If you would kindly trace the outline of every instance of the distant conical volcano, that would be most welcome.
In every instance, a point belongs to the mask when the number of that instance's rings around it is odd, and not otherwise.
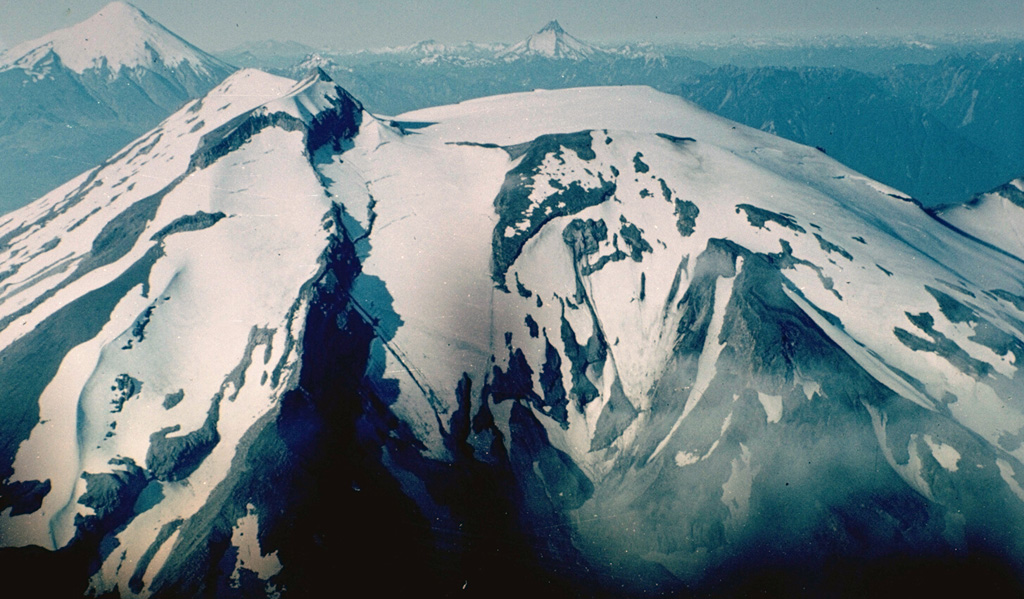
[[[143,67],[148,69],[163,68],[191,68],[199,75],[229,68],[224,63],[182,39],[133,5],[123,2],[111,2],[85,21],[18,45],[0,57],[0,71],[12,68],[32,69],[52,51],[63,65],[80,75],[90,69],[108,69],[115,74],[123,68]]]
[[[583,60],[602,53],[604,51],[574,37],[565,31],[557,21],[553,20],[540,30],[523,41],[518,43],[499,55],[499,58],[510,60],[526,57],[543,57],[553,59],[576,60]]]

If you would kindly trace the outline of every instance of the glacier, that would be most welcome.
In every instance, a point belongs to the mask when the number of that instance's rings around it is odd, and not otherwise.
[[[31,570],[60,568],[63,594],[134,597],[310,595],[347,584],[398,593],[515,590],[573,595],[736,594],[754,588],[805,594],[870,592],[888,576],[919,589],[941,588],[953,576],[970,574],[994,592],[1018,587],[1024,568],[1024,410],[1020,362],[1024,357],[1024,261],[937,219],[910,198],[808,148],[712,115],[684,100],[641,86],[514,93],[388,117],[373,114],[319,69],[298,81],[243,69],[95,168],[0,221],[0,566],[10,581],[32,583]]]

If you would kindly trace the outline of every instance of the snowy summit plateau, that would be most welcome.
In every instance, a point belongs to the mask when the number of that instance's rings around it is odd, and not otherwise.
[[[906,195],[847,168],[824,153],[724,119],[644,85],[511,93],[387,117],[375,114],[318,68],[298,81],[243,68],[103,162],[0,221],[0,565],[5,585],[63,596],[174,597],[308,597],[349,589],[386,595],[527,592],[569,596],[735,596],[755,592],[791,596],[865,596],[887,589],[943,590],[960,576],[992,595],[1018,588],[1024,568],[1024,258],[982,223],[994,210],[1021,211],[1018,181],[943,221]],[[588,52],[552,23],[521,51]]]

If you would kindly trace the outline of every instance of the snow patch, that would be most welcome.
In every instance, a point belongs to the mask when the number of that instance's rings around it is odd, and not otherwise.
[[[722,486],[723,493],[721,499],[722,503],[728,508],[734,524],[738,524],[744,520],[749,512],[750,499],[754,479],[760,470],[760,466],[751,466],[751,452],[745,444],[739,443],[741,453],[739,457],[732,460],[730,477]]]
[[[675,462],[677,466],[682,467],[696,463],[702,459],[699,455],[690,452],[678,451],[675,456]]]
[[[254,573],[263,581],[267,581],[278,574],[283,568],[276,551],[266,555],[261,551],[258,535],[259,531],[258,518],[254,505],[246,504],[246,515],[238,519],[232,531],[231,543],[238,551],[234,570],[230,578],[232,588],[239,588],[241,581],[241,570],[247,570]],[[279,594],[276,586],[268,582],[267,586],[268,596],[275,596]]]
[[[1016,474],[1014,469],[1010,463],[1000,458],[997,458],[996,463],[999,469],[1001,476],[1016,496],[1024,503],[1024,489],[1015,478]]]
[[[961,457],[960,453],[956,449],[950,445],[934,441],[930,435],[924,435],[923,438],[925,442],[931,450],[933,456],[946,471],[955,472],[958,470],[958,463]]]
[[[776,423],[780,421],[782,416],[783,410],[782,396],[772,395],[758,392],[758,398],[764,409],[767,415],[767,423]]]

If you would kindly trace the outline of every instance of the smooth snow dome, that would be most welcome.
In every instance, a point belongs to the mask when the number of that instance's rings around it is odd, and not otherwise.
[[[159,60],[169,67],[174,67],[185,61],[202,70],[203,61],[201,51],[168,30],[132,5],[122,2],[112,2],[88,19],[76,25],[18,45],[0,57],[0,70],[12,68],[30,68],[51,51],[57,54],[65,66],[80,74],[89,69],[106,67],[115,73],[125,67],[153,67]]]

